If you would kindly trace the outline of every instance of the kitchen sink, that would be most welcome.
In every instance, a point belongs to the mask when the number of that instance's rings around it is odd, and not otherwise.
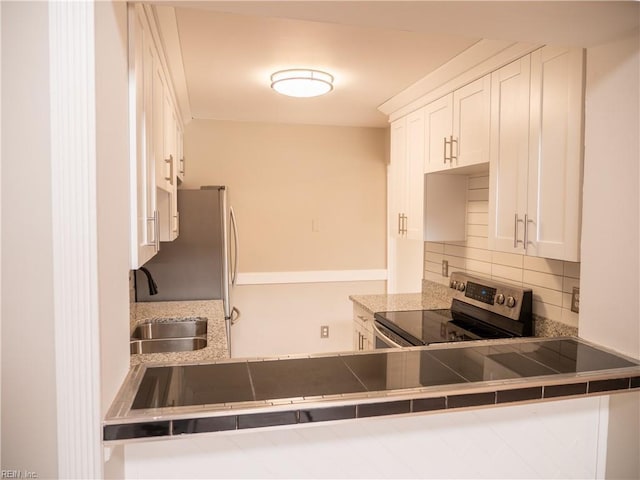
[[[203,318],[190,318],[188,319],[165,319],[146,322],[137,326],[132,333],[130,341],[130,354],[195,351],[206,347],[207,320]]]
[[[131,336],[131,340],[160,339],[190,337],[206,335],[207,331],[207,320],[202,318],[185,320],[179,319],[174,320],[146,322],[137,326]]]
[[[160,353],[171,352],[181,352],[198,350],[207,346],[207,340],[203,337],[184,337],[180,338],[151,339],[137,340],[130,340],[130,354],[136,354]]]

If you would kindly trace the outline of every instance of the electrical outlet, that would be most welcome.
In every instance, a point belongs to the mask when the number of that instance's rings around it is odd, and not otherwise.
[[[323,338],[328,338],[329,336],[329,326],[325,325],[324,325],[322,326],[321,327],[321,333],[320,337]]]
[[[571,301],[571,308],[570,308],[572,312],[579,313],[579,287],[573,287]]]
[[[442,276],[444,277],[448,277],[448,262],[447,260],[443,260],[442,263]]]

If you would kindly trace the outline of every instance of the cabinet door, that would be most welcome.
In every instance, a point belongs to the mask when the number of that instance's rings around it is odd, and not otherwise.
[[[422,237],[418,240],[407,238],[403,232],[405,224],[403,217],[406,213],[407,197],[407,116],[392,123],[391,128],[391,160],[388,172],[388,231],[389,235],[387,245],[388,277],[387,289],[388,293],[405,293],[420,292],[423,273],[423,242]],[[422,170],[419,177],[422,178]]]
[[[160,222],[160,241],[172,241],[176,239],[178,235],[177,187],[177,180],[176,171],[177,165],[176,144],[176,118],[175,113],[168,88],[165,88],[164,96],[163,119],[164,124],[163,143],[164,147],[163,158],[164,180],[165,182],[163,191],[158,190],[158,207]]]
[[[527,56],[508,65],[491,74],[491,136],[489,220],[489,249],[515,253],[524,253],[524,225],[527,208],[527,183],[529,126],[528,122],[529,112],[530,57]]]
[[[166,86],[164,76],[161,65],[156,52],[154,52],[153,57],[154,62],[153,79],[153,107],[152,120],[153,124],[152,135],[152,145],[156,171],[156,187],[168,191],[170,187],[167,178],[167,164],[164,157],[165,151],[165,96]]]
[[[136,270],[156,254],[158,249],[155,180],[155,166],[153,152],[149,147],[152,136],[152,122],[153,100],[152,94],[153,76],[153,66],[152,41],[143,25],[144,20],[139,10],[131,6],[129,10],[130,70],[132,88],[130,92],[131,144],[131,225],[131,268]]]
[[[583,143],[584,56],[584,50],[552,47],[545,47],[531,54],[531,92],[528,199],[528,242],[527,253],[535,256],[573,261],[579,261]]]
[[[453,94],[449,94],[431,103],[424,108],[425,136],[425,145],[424,172],[427,173],[439,171],[450,168],[445,158],[449,158],[450,150],[449,140],[452,133],[453,113]]]
[[[387,183],[388,187],[387,197],[388,205],[388,231],[391,236],[395,237],[399,237],[403,236],[403,219],[406,193],[404,184],[406,177],[406,117],[396,121],[391,124],[390,150],[390,164],[388,170],[388,179]]]
[[[405,184],[405,205],[404,209],[405,217],[404,221],[405,237],[410,239],[423,240],[424,180],[425,126],[424,110],[422,109],[407,116],[406,136],[407,142],[406,153]]]
[[[489,162],[491,90],[491,82],[490,75],[487,75],[453,92],[453,152],[451,164],[452,167],[466,166]]]

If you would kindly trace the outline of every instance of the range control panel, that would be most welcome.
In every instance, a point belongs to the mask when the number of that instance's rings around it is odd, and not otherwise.
[[[451,272],[449,287],[454,290],[453,297],[459,300],[510,318],[517,320],[521,319],[521,314],[531,314],[532,290],[487,279],[472,276],[462,272]]]

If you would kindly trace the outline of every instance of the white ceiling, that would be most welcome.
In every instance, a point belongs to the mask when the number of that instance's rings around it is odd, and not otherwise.
[[[638,27],[640,4],[636,2],[483,2],[362,1],[348,2],[319,1],[201,2],[183,1],[175,4],[176,44],[181,52],[171,52],[171,33],[162,31],[168,46],[170,67],[176,86],[185,90],[180,98],[182,108],[198,119],[386,127],[387,120],[377,107],[483,38],[577,46],[591,46],[604,43]],[[334,91],[325,96],[311,99],[287,98],[269,89],[269,77],[276,69],[310,67],[328,71],[336,77]]]

